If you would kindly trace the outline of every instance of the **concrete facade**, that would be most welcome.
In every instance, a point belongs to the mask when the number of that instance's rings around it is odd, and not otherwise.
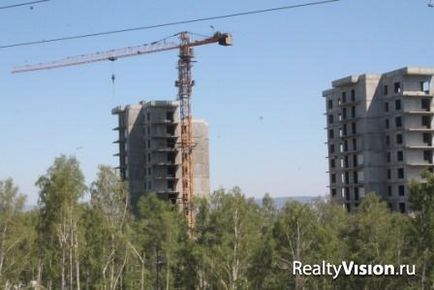
[[[366,193],[374,192],[387,201],[391,209],[403,212],[409,211],[407,185],[411,179],[420,179],[420,174],[425,170],[433,170],[433,161],[434,105],[433,100],[434,68],[406,67],[401,69],[380,75],[363,75],[346,77],[332,82],[332,88],[323,92],[326,103],[330,195],[333,200],[344,206],[350,211],[355,208]]]
[[[182,194],[182,186],[181,155],[179,151],[178,140],[180,136],[180,119],[177,101],[151,101],[149,102],[142,102],[137,105],[120,106],[113,109],[112,114],[118,115],[118,127],[114,129],[119,131],[119,139],[114,143],[119,143],[119,153],[115,154],[119,157],[119,167],[122,179],[128,182],[131,204],[135,205],[140,197],[144,196],[150,192],[155,192],[160,198],[169,200],[173,203],[180,203]],[[194,182],[195,194],[201,196],[209,195],[209,159],[208,126],[206,122],[198,120],[193,120],[193,133],[196,145],[193,150]]]

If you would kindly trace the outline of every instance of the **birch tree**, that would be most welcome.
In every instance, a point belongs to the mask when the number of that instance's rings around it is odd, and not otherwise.
[[[223,190],[216,191],[211,195],[208,207],[209,212],[205,214],[207,224],[202,226],[197,238],[203,253],[201,263],[208,270],[202,274],[206,274],[211,276],[207,278],[202,277],[200,278],[209,282],[214,288],[221,289],[244,289],[248,287],[248,270],[252,261],[255,245],[259,240],[261,233],[259,209],[258,205],[251,199],[246,198],[239,188],[236,187],[227,193]],[[205,290],[207,285],[203,285]]]
[[[18,189],[14,184],[12,179],[7,179],[0,182],[0,288],[6,288],[6,285],[17,285],[25,282],[22,280],[30,277],[25,277],[25,272],[30,265],[27,261],[31,261],[33,252],[32,249],[33,245],[32,243],[34,238],[31,221],[27,217],[23,210],[25,200],[25,196],[19,193]]]
[[[91,201],[89,210],[83,222],[85,228],[87,245],[86,250],[86,255],[88,258],[87,264],[94,262],[90,267],[93,267],[93,274],[88,278],[92,280],[93,285],[97,284],[98,278],[102,279],[101,289],[117,289],[120,285],[127,261],[129,251],[128,224],[129,219],[128,204],[128,192],[125,183],[122,183],[117,173],[111,168],[107,166],[99,166],[99,170],[96,181],[92,183],[91,190]]]
[[[420,182],[413,181],[410,186],[410,200],[414,218],[412,219],[411,224],[412,226],[409,231],[409,239],[412,241],[413,251],[411,256],[413,263],[416,261],[418,268],[417,274],[418,280],[416,284],[419,289],[434,289],[434,174],[425,171],[422,176],[423,180]]]
[[[40,251],[40,269],[45,279],[48,288],[57,289],[80,289],[80,242],[78,226],[80,215],[79,199],[83,196],[86,189],[84,182],[84,177],[80,169],[78,161],[73,157],[67,157],[63,155],[55,159],[54,164],[47,170],[46,174],[40,177],[36,184],[40,190],[40,197],[39,201],[40,211],[39,239]]]
[[[314,246],[316,237],[316,233],[318,229],[315,212],[312,207],[295,202],[288,202],[279,215],[274,227],[273,233],[276,244],[275,250],[277,267],[286,274],[286,289],[306,289],[306,277],[297,274],[293,275],[293,261],[298,261],[306,264],[310,262],[310,254]]]
[[[164,289],[168,290],[174,288],[177,280],[178,252],[182,247],[187,237],[187,227],[184,218],[178,210],[178,208],[163,200],[161,200],[154,194],[150,194],[145,198],[141,198],[138,205],[136,219],[134,223],[134,241],[131,245],[136,262],[140,267],[140,278],[135,280],[140,280],[140,286],[136,289]]]

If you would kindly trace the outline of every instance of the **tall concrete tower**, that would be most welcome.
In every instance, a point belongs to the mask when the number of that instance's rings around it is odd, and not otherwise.
[[[408,197],[409,193],[407,185],[411,179],[420,179],[420,174],[425,170],[433,171],[433,143],[434,123],[433,82],[434,68],[406,67],[380,75],[372,75],[368,74],[346,77],[332,82],[332,88],[323,92],[326,103],[328,158],[329,162],[330,194],[332,199],[346,207],[350,211],[358,206],[361,198],[368,192],[374,192],[387,201],[391,209],[403,212],[409,211]]]
[[[179,149],[180,125],[179,105],[177,101],[151,101],[149,102],[142,102],[137,105],[120,106],[113,109],[112,114],[118,115],[118,125],[115,129],[119,131],[119,139],[114,143],[119,143],[119,166],[121,177],[128,182],[131,204],[135,205],[140,197],[154,191],[160,198],[169,200],[175,204],[181,203],[182,191],[181,181],[182,177],[180,147]],[[193,120],[193,135],[195,142],[192,155],[194,171],[194,188],[196,196],[205,196],[209,194],[209,157],[208,126],[206,122],[199,120]]]

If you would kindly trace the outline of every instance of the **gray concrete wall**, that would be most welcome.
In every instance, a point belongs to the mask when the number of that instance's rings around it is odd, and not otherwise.
[[[182,194],[182,171],[181,167],[182,159],[179,149],[180,126],[179,105],[177,101],[153,101],[149,102],[142,102],[137,105],[129,105],[125,107],[117,107],[112,110],[112,114],[118,114],[119,128],[119,161],[122,178],[128,181],[131,203],[135,204],[141,196],[144,196],[150,192],[155,192],[161,199],[169,199],[174,203],[180,203]],[[195,138],[196,145],[193,151],[194,181],[194,188],[197,195],[204,196],[209,194],[209,151],[208,126],[206,122],[198,120],[193,120],[193,134]]]
[[[332,82],[332,88],[323,92],[326,102],[328,124],[326,130],[334,130],[334,138],[328,136],[329,156],[330,191],[334,200],[351,210],[358,205],[359,201],[357,197],[362,198],[364,194],[373,191],[389,202],[390,208],[408,210],[408,194],[407,183],[412,179],[420,179],[420,173],[426,169],[433,169],[432,161],[425,160],[424,154],[434,151],[432,144],[434,130],[426,127],[434,127],[433,81],[434,69],[408,67],[380,75],[370,75],[350,76]],[[342,101],[345,92],[347,99],[350,92],[355,92],[355,104],[349,104],[355,107],[356,117],[348,121],[356,124],[357,132],[356,136],[344,136],[346,120],[340,117],[343,113],[346,106]],[[344,151],[345,145],[350,146],[355,138],[358,151],[352,152]],[[421,99],[431,99],[429,111],[422,107]],[[429,118],[429,126],[422,126],[422,118]],[[423,134],[429,134],[430,146],[423,139]],[[330,153],[330,145],[335,145],[336,153]],[[329,99],[333,101],[333,108],[328,108]],[[397,135],[402,136],[402,145],[397,140]],[[330,123],[330,115],[338,122]],[[395,123],[400,117],[402,125]],[[403,160],[398,160],[398,154],[401,154]],[[357,159],[357,167],[351,160]],[[332,169],[333,159],[336,166]],[[337,179],[333,184],[332,179]]]
[[[208,125],[205,121],[201,120],[193,120],[193,132],[195,144],[192,155],[193,165],[194,183],[193,187],[196,196],[203,197],[208,196],[210,192],[210,188],[209,157],[209,142]]]

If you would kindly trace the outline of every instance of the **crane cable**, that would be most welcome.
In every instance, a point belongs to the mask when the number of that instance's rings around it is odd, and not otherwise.
[[[114,57],[113,58],[109,58],[109,60],[111,63],[111,79],[110,77],[112,84],[112,95],[114,99],[116,96],[116,74],[115,61],[118,59]],[[177,36],[181,34],[182,33],[176,33],[172,35],[171,35],[156,41],[154,41],[148,44],[155,44],[163,42],[164,43],[169,39]],[[190,34],[199,36],[208,37],[197,33],[191,32],[187,32]]]
[[[111,76],[112,88],[112,97],[115,98],[116,96],[116,82],[115,84],[116,79],[115,64],[116,59],[110,59],[111,63],[111,72],[112,72]]]
[[[340,0],[326,0],[322,1],[310,2],[305,3],[271,8],[238,12],[228,14],[199,18],[177,21],[151,25],[128,28],[101,32],[70,36],[48,39],[44,40],[23,42],[1,45],[0,49],[35,45],[56,42],[86,38],[108,35],[116,34],[135,31],[152,29],[157,28],[187,24],[206,21],[213,20],[217,20],[251,15],[267,13],[298,8],[310,6],[319,5],[335,2],[342,1]]]
[[[24,6],[26,6],[40,3],[44,2],[48,2],[52,0],[38,0],[36,1],[32,1],[20,3],[8,5],[6,6],[0,6],[0,10],[8,9],[13,8]]]

